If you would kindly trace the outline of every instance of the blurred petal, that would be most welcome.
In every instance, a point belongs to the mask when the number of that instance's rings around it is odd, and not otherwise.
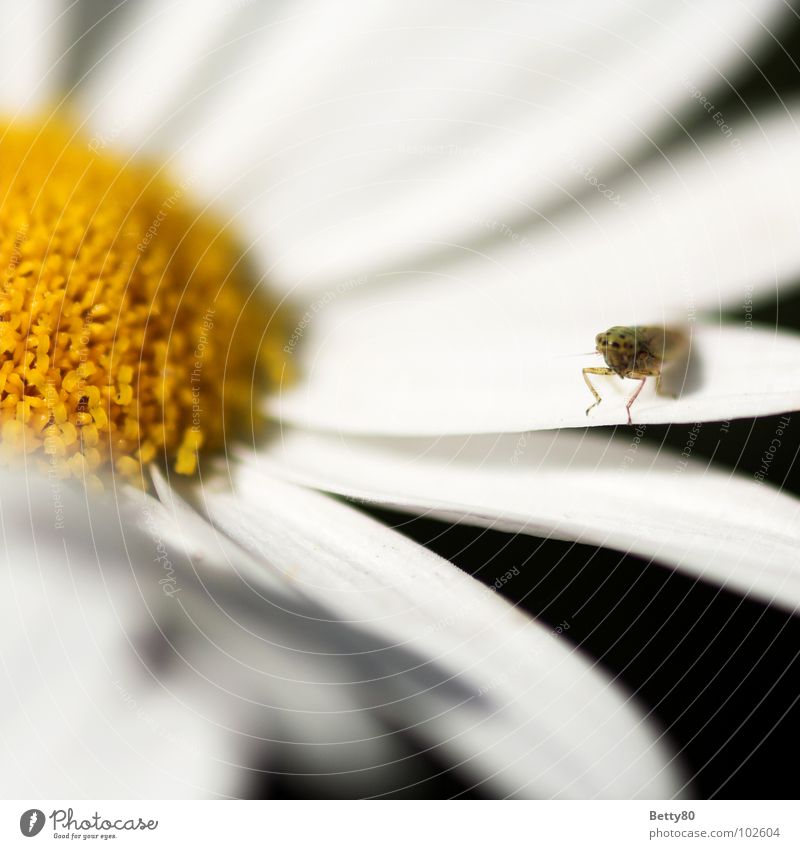
[[[317,286],[393,265],[436,244],[459,242],[484,230],[476,218],[503,220],[523,204],[539,207],[562,199],[585,183],[575,161],[606,171],[621,168],[636,151],[652,148],[654,136],[678,128],[682,117],[697,114],[696,90],[708,95],[749,64],[749,52],[768,41],[786,6],[774,0],[667,7],[655,0],[633,7],[618,2],[523,4],[474,2],[330,3],[307,0],[292,4],[258,4],[221,13],[214,4],[144,3],[138,21],[120,35],[90,76],[80,102],[98,136],[112,134],[129,145],[180,150],[179,167],[209,199],[222,194],[284,287]],[[173,38],[189,26],[189,37]]]
[[[608,376],[590,377],[604,401],[586,415],[593,400],[580,371],[585,366],[604,366],[601,355],[574,356],[580,350],[593,347],[595,334],[607,325],[532,321],[528,329],[513,308],[489,302],[481,314],[479,297],[441,309],[444,304],[399,296],[334,326],[325,315],[304,353],[304,379],[272,402],[270,409],[287,423],[345,433],[397,435],[401,436],[508,432],[627,423],[625,405],[640,381]],[[634,424],[691,422],[767,415],[800,409],[800,336],[782,332],[699,323],[692,326],[689,362],[678,362],[666,375],[664,389],[681,395],[677,398],[656,394],[654,379],[648,380],[631,409]]]
[[[25,484],[6,477],[2,501],[4,540],[2,673],[9,698],[0,732],[5,753],[0,781],[7,796],[115,798],[243,795],[259,772],[282,767],[330,774],[342,795],[398,790],[395,765],[408,756],[398,731],[410,731],[495,792],[522,795],[673,795],[681,783],[650,725],[613,684],[550,635],[438,558],[329,500],[280,484],[260,486],[260,497],[281,502],[274,512],[282,533],[267,540],[278,569],[264,559],[258,528],[238,529],[265,572],[271,571],[286,588],[281,593],[270,578],[253,585],[236,569],[219,570],[228,553],[247,561],[248,555],[224,537],[215,546],[194,518],[182,514],[179,523],[204,539],[198,571],[175,550],[165,522],[176,506],[122,499],[123,517],[41,481]],[[142,536],[131,527],[136,521],[148,530]],[[368,534],[357,541],[350,533],[360,529]]]
[[[223,37],[241,12],[240,4],[221,4],[215,0],[178,0],[174,2],[159,0],[142,0],[127,17],[120,17],[110,26],[94,64],[84,67],[75,95],[78,108],[86,114],[86,119],[96,138],[109,144],[123,143],[137,137],[138,142],[180,107],[186,88],[202,71],[202,63],[211,61],[209,54],[223,42]],[[87,27],[93,22],[89,20],[83,23]]]
[[[399,281],[410,287],[421,271],[442,272],[442,288],[456,294],[468,288],[510,299],[517,308],[562,322],[587,314],[604,326],[619,322],[646,323],[674,314],[685,319],[700,311],[738,310],[742,315],[745,300],[773,299],[780,286],[795,285],[800,274],[800,245],[796,236],[800,223],[800,163],[796,154],[800,138],[800,103],[791,100],[784,109],[737,121],[732,139],[712,128],[692,143],[671,147],[628,174],[606,175],[575,159],[575,167],[586,173],[586,191],[574,203],[549,216],[521,212],[516,220],[481,218],[487,238],[452,251],[449,264],[426,262],[397,266]]]
[[[62,13],[63,7],[59,0],[39,0],[27,3],[19,3],[12,0],[0,0],[0,41],[2,45],[0,52],[0,112],[13,114],[32,113],[49,105],[58,93],[58,86],[62,81],[57,64],[62,53],[67,47]]]
[[[230,766],[222,759],[222,737],[201,715],[181,705],[178,695],[158,682],[156,641],[177,612],[176,602],[163,593],[152,568],[155,542],[122,526],[118,516],[94,503],[88,510],[84,497],[56,480],[17,480],[5,473],[0,483],[3,559],[0,621],[4,710],[0,729],[3,751],[0,785],[4,798],[107,798],[204,796],[231,792],[235,787]]]
[[[380,663],[384,679],[416,673],[416,684],[396,706],[403,722],[479,780],[488,778],[507,795],[577,797],[671,796],[679,791],[680,778],[652,725],[627,696],[578,653],[486,588],[434,554],[368,518],[321,495],[276,482],[248,463],[235,469],[235,495],[213,485],[204,489],[205,506],[216,524],[255,556],[267,556],[300,590],[352,626],[387,640]],[[418,666],[397,667],[397,652],[423,659]]]
[[[364,675],[362,665],[352,662],[354,639],[348,627],[333,628],[305,601],[290,606],[291,590],[281,591],[264,579],[270,597],[254,591],[233,568],[223,569],[227,555],[247,562],[247,554],[228,541],[215,544],[213,530],[198,520],[191,529],[203,542],[201,557],[191,565],[183,556],[160,503],[147,498],[120,498],[122,513],[116,516],[109,505],[85,504],[85,496],[55,481],[19,481],[6,475],[0,486],[5,567],[2,571],[0,673],[6,698],[0,736],[3,753],[0,786],[5,798],[203,798],[247,795],[260,771],[326,769],[338,774],[337,786],[343,794],[363,792],[365,778],[371,791],[395,788],[383,765],[408,754],[360,704],[358,683]]]
[[[180,660],[171,670],[171,687],[190,684],[196,705],[212,705],[233,742],[230,752],[237,757],[237,795],[268,792],[272,772],[302,775],[306,792],[332,798],[396,792],[402,786],[404,770],[393,768],[411,757],[406,740],[387,724],[381,706],[387,691],[374,664],[375,641],[332,619],[326,611],[304,598],[278,570],[250,555],[211,526],[170,490],[158,471],[153,470],[164,504],[145,498],[152,520],[167,539],[189,552],[197,573],[181,576],[181,607],[192,627],[180,642]],[[414,769],[405,770],[413,781]]]
[[[800,606],[800,500],[750,479],[716,470],[705,460],[664,449],[651,449],[631,432],[631,438],[613,439],[589,433],[559,432],[418,439],[375,439],[331,437],[288,429],[267,451],[246,461],[259,464],[263,474],[281,475],[299,483],[410,512],[497,529],[614,548],[660,562],[735,591],[795,610]]]

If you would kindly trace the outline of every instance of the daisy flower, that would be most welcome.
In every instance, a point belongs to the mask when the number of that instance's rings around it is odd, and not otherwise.
[[[690,453],[655,449],[635,434],[596,429],[625,422],[625,384],[598,377],[603,403],[593,410],[580,370],[600,361],[582,353],[606,327],[681,324],[691,345],[672,399],[646,385],[632,410],[635,427],[782,414],[800,407],[800,341],[792,335],[721,320],[721,311],[774,294],[799,268],[795,105],[730,123],[713,104],[723,84],[763,49],[788,13],[781,2],[687,5],[460,3],[124,3],[109,9],[43,0],[20,7],[3,1],[0,258],[3,268],[0,387],[5,712],[2,784],[6,797],[236,797],[271,791],[270,778],[289,772],[325,793],[350,796],[423,793],[433,767],[490,796],[658,798],[692,794],[681,760],[648,708],[558,628],[545,626],[448,561],[356,508],[359,501],[484,527],[599,545],[637,554],[792,611],[799,601],[797,501],[766,483],[689,462]],[[700,109],[712,123],[698,140],[680,130]]]

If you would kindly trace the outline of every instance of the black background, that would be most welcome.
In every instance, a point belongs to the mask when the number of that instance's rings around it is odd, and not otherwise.
[[[510,600],[553,627],[565,619],[571,624],[564,636],[595,658],[637,696],[640,705],[657,719],[693,777],[690,795],[701,798],[797,798],[797,763],[800,720],[800,618],[698,581],[671,568],[606,549],[447,524],[369,508],[370,513],[489,584],[514,565],[522,574],[501,588]],[[714,102],[734,128],[737,118],[800,95],[800,22],[776,34],[781,41],[757,58],[726,92],[715,93]],[[753,476],[781,418],[777,417],[703,424],[692,455]],[[479,786],[467,786],[459,776],[445,772],[434,759],[421,752],[405,763],[408,770],[395,795],[432,798],[486,796]],[[800,448],[800,413],[793,414],[769,470],[768,482],[800,496],[800,478],[797,467]],[[781,281],[798,284],[797,293],[757,307],[753,318],[765,326],[800,331],[800,281]],[[281,797],[337,796],[335,784],[285,776],[269,780],[268,795]],[[691,425],[647,426],[645,440],[683,450]],[[697,121],[679,132],[695,138],[706,135],[708,116],[698,109]],[[733,311],[727,318],[742,321],[743,313]]]

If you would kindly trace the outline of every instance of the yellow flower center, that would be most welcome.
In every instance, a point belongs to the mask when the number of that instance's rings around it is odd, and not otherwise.
[[[32,456],[48,474],[86,479],[99,485],[98,472],[109,463],[128,480],[142,479],[142,465],[162,458],[181,474],[194,473],[199,449],[220,450],[226,436],[250,431],[257,420],[252,394],[280,378],[283,323],[249,275],[236,244],[215,221],[190,206],[185,185],[171,185],[154,170],[97,152],[62,125],[27,128],[0,124],[0,463],[7,464]]]

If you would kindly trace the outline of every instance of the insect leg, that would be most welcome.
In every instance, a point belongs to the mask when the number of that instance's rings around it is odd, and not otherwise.
[[[626,406],[628,414],[628,424],[632,425],[630,410],[631,406],[634,402],[643,388],[645,381],[648,377],[656,377],[656,389],[660,389],[661,379],[661,370],[660,365],[656,364],[649,367],[638,368],[634,371],[628,373],[626,377],[633,379],[637,379],[641,381],[640,385],[629,400]]]
[[[587,416],[592,409],[601,403],[602,399],[597,391],[588,378],[588,374],[602,375],[606,376],[615,374],[614,369],[603,367],[585,367],[582,371],[584,380],[587,386],[596,400],[586,411]]]
[[[626,405],[626,409],[628,418],[628,425],[632,425],[631,412],[631,407],[640,393],[648,376],[642,376],[636,375],[636,377],[640,377],[640,383],[639,385],[633,394],[629,399]],[[630,377],[634,375],[627,375]]]

